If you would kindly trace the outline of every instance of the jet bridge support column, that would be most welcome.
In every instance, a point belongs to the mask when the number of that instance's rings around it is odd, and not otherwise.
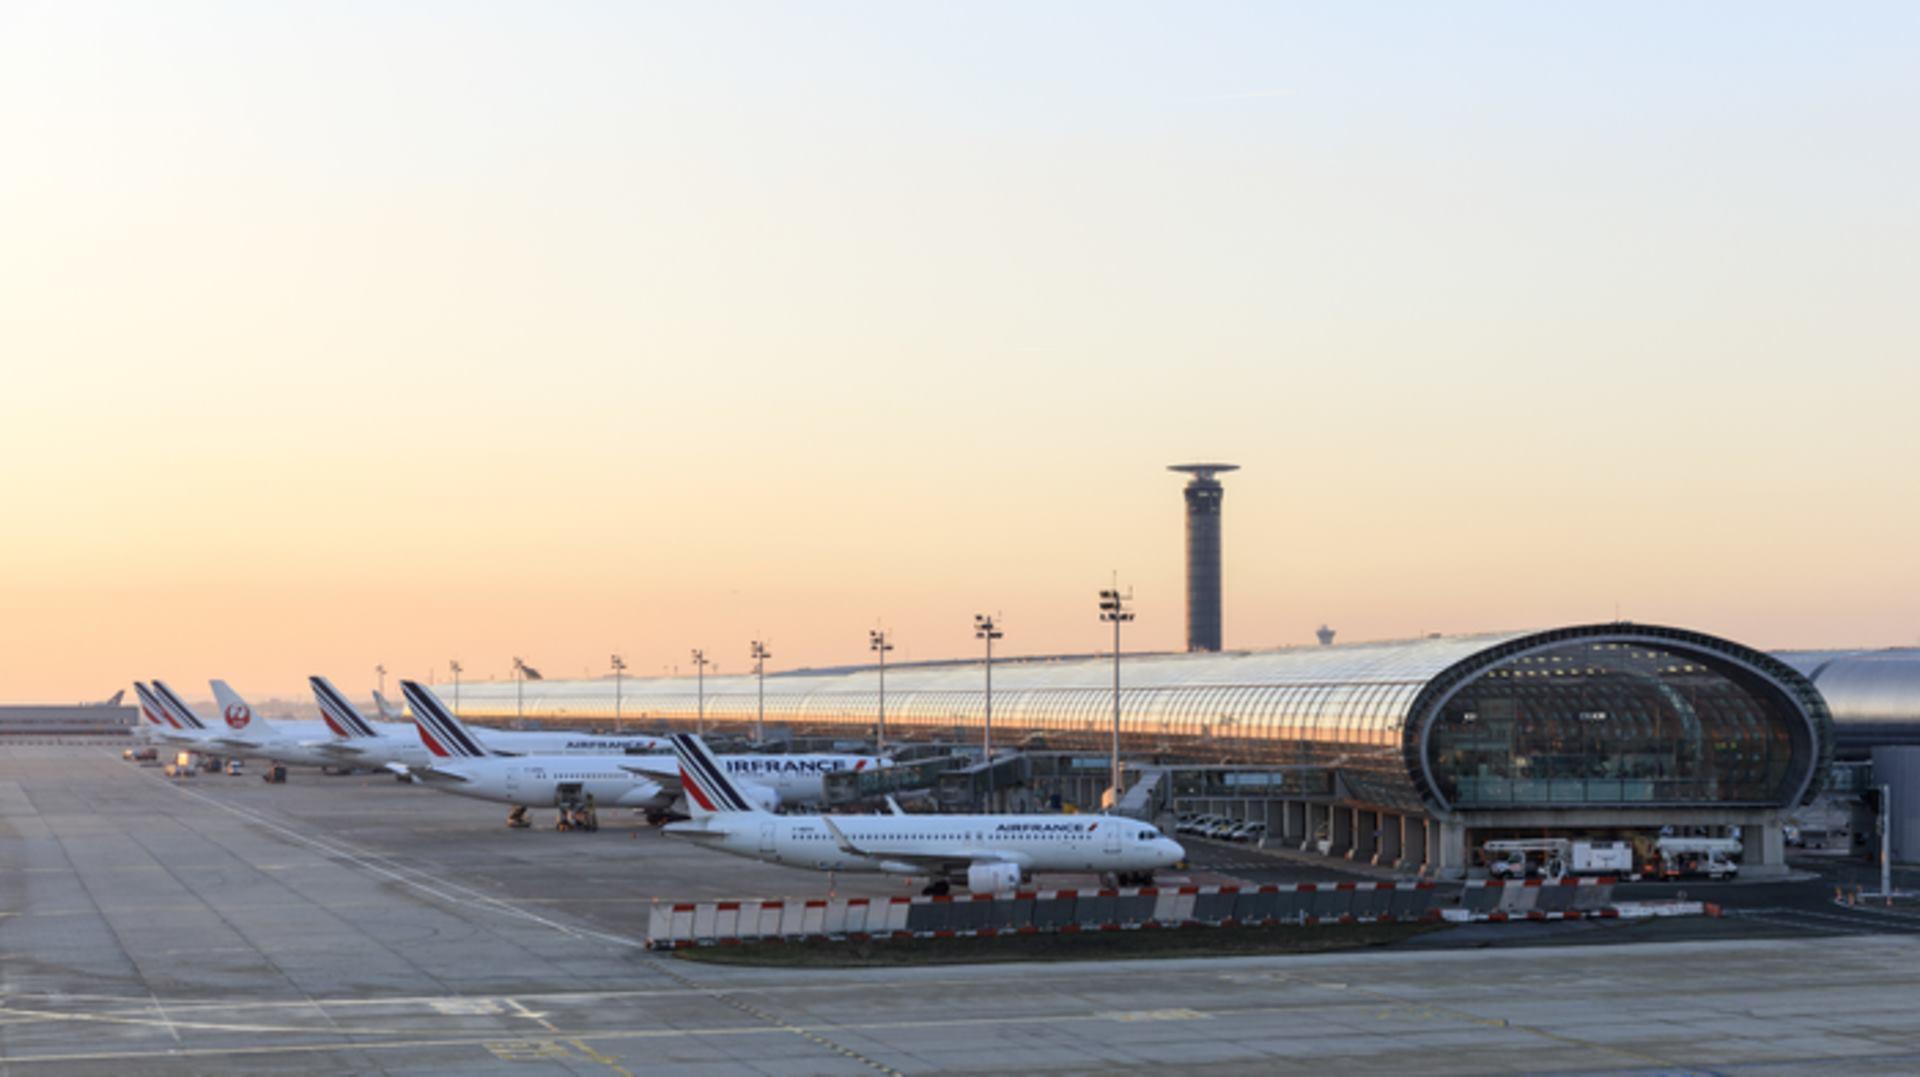
[[[1401,827],[1402,854],[1397,866],[1403,871],[1414,872],[1423,871],[1427,862],[1427,833],[1428,821],[1423,817],[1404,815],[1400,817]]]
[[[1327,851],[1329,856],[1346,857],[1354,847],[1354,810],[1344,806],[1335,805],[1329,808],[1329,834],[1330,844]]]
[[[1377,843],[1380,816],[1377,812],[1354,808],[1347,812],[1351,818],[1351,846],[1346,855],[1348,859],[1359,862],[1371,862]]]
[[[1282,804],[1281,823],[1277,837],[1286,844],[1302,846],[1312,838],[1307,825],[1307,804],[1299,801],[1287,801]]]
[[[1378,847],[1370,861],[1375,865],[1393,867],[1399,863],[1402,852],[1402,836],[1405,816],[1381,812],[1378,816]]]

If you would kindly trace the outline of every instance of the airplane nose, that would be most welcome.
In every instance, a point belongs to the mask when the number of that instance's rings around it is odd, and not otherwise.
[[[1186,859],[1186,851],[1181,844],[1171,839],[1162,838],[1160,842],[1163,855],[1167,857],[1169,863],[1178,863]]]

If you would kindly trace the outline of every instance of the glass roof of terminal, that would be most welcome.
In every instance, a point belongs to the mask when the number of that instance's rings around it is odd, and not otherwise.
[[[1133,689],[1205,686],[1421,683],[1449,666],[1491,646],[1527,635],[1524,631],[1222,653],[1123,655],[1122,681]],[[995,693],[1029,690],[1111,690],[1111,654],[1049,658],[994,658]],[[934,663],[889,665],[886,672],[887,693],[976,691],[983,680],[983,662],[950,661]],[[767,673],[766,691],[790,699],[797,695],[876,692],[879,682],[877,666]],[[609,690],[611,679],[529,681],[524,688],[527,703],[598,695]],[[694,696],[699,689],[695,675],[671,677],[626,677],[627,690],[637,697]],[[516,689],[511,680],[462,684],[463,695],[468,701],[511,699]],[[750,673],[706,676],[708,695],[755,691],[755,677]]]

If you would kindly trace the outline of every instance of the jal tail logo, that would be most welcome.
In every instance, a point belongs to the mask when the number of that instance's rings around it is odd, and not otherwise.
[[[251,718],[250,709],[244,704],[236,703],[230,705],[225,709],[224,716],[226,722],[232,729],[239,730],[245,728],[249,723]]]

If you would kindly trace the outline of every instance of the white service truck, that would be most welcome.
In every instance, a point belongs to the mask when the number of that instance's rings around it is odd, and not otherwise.
[[[1663,876],[1671,878],[1700,874],[1713,879],[1730,878],[1738,874],[1739,866],[1735,859],[1743,850],[1741,839],[1732,837],[1719,838],[1699,837],[1661,836],[1655,843],[1655,850],[1660,858]]]
[[[1540,838],[1487,841],[1482,848],[1489,875],[1496,878],[1520,878],[1537,877],[1556,880],[1570,873],[1582,875],[1632,873],[1635,855],[1630,842],[1578,839]]]

